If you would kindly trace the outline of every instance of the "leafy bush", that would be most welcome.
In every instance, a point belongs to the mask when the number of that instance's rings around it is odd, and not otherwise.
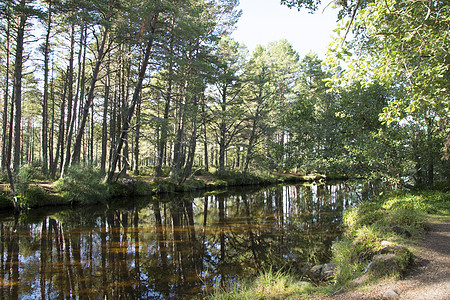
[[[27,189],[19,199],[19,203],[22,208],[29,208],[36,207],[45,203],[46,203],[47,199],[48,199],[48,195],[44,189],[38,186],[29,186]]]
[[[87,167],[73,166],[68,169],[64,175],[64,177],[55,182],[55,187],[56,191],[61,193],[63,197],[72,202],[79,202],[84,204],[102,202],[109,198],[110,194],[107,186],[104,182],[103,176],[101,172]]]
[[[25,166],[26,167],[21,168],[17,174],[15,176],[14,181],[15,189],[16,193],[20,196],[23,196],[26,192],[27,191],[32,178],[32,171],[29,167]]]

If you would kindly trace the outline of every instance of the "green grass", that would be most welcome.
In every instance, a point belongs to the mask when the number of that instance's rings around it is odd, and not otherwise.
[[[292,274],[280,270],[276,271],[271,268],[261,272],[252,280],[245,280],[239,284],[239,287],[233,286],[216,291],[207,299],[216,300],[247,299],[249,300],[256,299],[297,299],[301,296],[303,297],[310,294],[314,290],[314,286],[310,282],[301,281]]]

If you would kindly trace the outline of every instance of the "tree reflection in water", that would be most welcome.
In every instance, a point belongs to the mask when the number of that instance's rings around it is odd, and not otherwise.
[[[284,267],[299,269],[304,265],[324,262],[329,259],[331,244],[340,235],[342,211],[352,203],[368,197],[376,191],[376,186],[365,184],[340,183],[329,185],[311,186],[298,185],[269,187],[254,191],[247,190],[219,193],[210,193],[200,197],[181,196],[173,199],[161,199],[142,206],[112,209],[97,207],[64,210],[46,215],[41,213],[1,218],[0,263],[0,298],[30,298],[53,299],[86,298],[119,299],[159,298],[163,299],[185,297],[207,293],[211,288],[228,284],[243,276],[271,266],[276,269]]]

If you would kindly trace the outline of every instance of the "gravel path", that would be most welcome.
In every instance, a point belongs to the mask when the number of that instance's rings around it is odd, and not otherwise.
[[[417,300],[421,299],[426,300],[450,300],[450,221],[440,223],[430,223],[430,229],[426,234],[420,247],[420,251],[416,253],[417,257],[417,261],[411,270],[403,280],[391,281],[383,281],[376,284],[357,291],[350,291],[338,294],[330,299],[368,299],[400,299]]]

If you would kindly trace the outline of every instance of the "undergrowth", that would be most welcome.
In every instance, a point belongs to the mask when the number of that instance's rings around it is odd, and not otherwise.
[[[55,189],[69,202],[76,202],[84,204],[103,202],[107,200],[110,195],[108,187],[104,181],[104,177],[101,171],[87,167],[73,166],[65,171],[64,177],[55,182],[54,185]]]

